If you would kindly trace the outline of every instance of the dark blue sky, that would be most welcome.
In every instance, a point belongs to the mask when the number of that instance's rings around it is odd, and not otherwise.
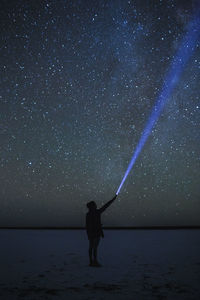
[[[187,25],[196,9],[198,1],[95,1],[95,6],[89,1],[2,1],[0,5],[0,66],[1,70],[0,87],[0,186],[0,226],[76,226],[84,225],[85,204],[94,199],[98,206],[112,198],[119,185],[143,130],[152,108],[161,89],[167,71],[187,30]],[[192,55],[150,137],[144,147],[119,196],[113,205],[105,214],[102,224],[117,226],[159,225],[199,225],[200,202],[199,198],[200,190],[199,180],[200,164],[200,103],[199,98],[200,62],[199,39]]]

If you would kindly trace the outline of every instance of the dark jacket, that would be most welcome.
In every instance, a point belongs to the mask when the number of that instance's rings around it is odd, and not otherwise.
[[[89,211],[86,215],[86,227],[88,238],[89,240],[95,238],[104,236],[101,221],[101,215],[110,205],[115,199],[116,197],[113,198],[113,199],[109,201],[103,206],[99,209],[89,210]]]
[[[99,209],[94,209],[96,210],[90,211],[86,214],[86,227],[88,238],[88,239],[92,239],[98,237],[103,237],[103,233],[101,221],[101,213]]]

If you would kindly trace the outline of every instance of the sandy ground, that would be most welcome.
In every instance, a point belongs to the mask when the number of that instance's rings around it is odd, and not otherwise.
[[[99,268],[92,268],[88,266],[88,243],[85,231],[81,230],[0,230],[1,249],[0,264],[0,299],[71,299],[129,299],[133,300],[148,299],[172,299],[181,300],[200,299],[200,230],[105,230],[105,239],[102,239],[99,248],[99,259],[103,266]]]

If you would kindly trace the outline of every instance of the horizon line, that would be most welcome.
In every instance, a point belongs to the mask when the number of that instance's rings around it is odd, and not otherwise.
[[[144,229],[148,230],[171,229],[200,229],[200,225],[187,225],[179,226],[181,225],[176,226],[172,225],[166,225],[168,226],[162,225],[163,226],[157,225],[159,226],[107,226],[103,227],[103,229],[108,230],[139,230]],[[84,230],[87,228],[83,226],[23,226],[0,226],[0,229],[15,229],[38,230]]]

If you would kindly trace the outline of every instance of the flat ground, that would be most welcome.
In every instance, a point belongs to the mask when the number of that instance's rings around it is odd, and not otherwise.
[[[0,230],[1,251],[0,262],[0,299],[80,299],[96,299],[137,299],[170,299],[183,300],[200,299],[200,230],[105,230],[105,238],[101,240],[99,248],[99,259],[103,266],[99,268],[92,268],[88,266],[88,241],[84,230]]]

